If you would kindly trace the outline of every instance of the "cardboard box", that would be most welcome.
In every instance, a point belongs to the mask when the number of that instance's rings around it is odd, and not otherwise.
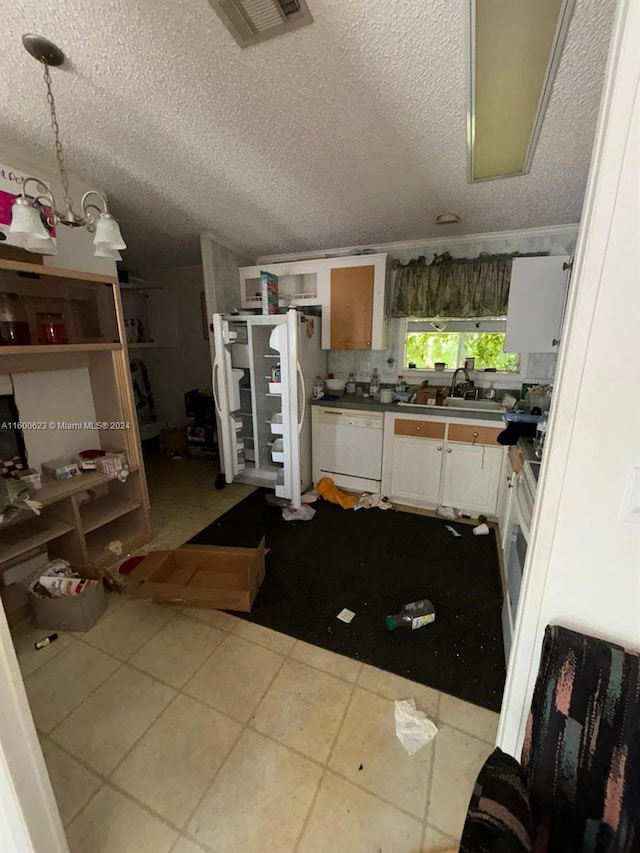
[[[57,479],[66,479],[75,476],[80,476],[81,472],[77,464],[69,459],[63,458],[43,462],[41,466],[43,475]]]
[[[257,548],[242,548],[202,545],[187,545],[175,550],[151,552],[134,570],[128,578],[132,581],[142,581],[133,592],[134,597],[195,607],[250,612],[252,606],[265,575],[265,542],[264,537]]]
[[[94,625],[107,608],[107,597],[102,581],[102,572],[90,566],[72,566],[81,577],[101,581],[98,585],[88,589],[76,596],[52,598],[36,596],[30,592],[30,601],[36,624],[39,628],[56,631],[87,631]]]
[[[425,405],[430,400],[436,400],[437,398],[438,389],[434,386],[429,386],[428,382],[424,382],[417,388],[415,402],[416,403]]]
[[[160,430],[160,447],[162,455],[171,456],[175,455],[185,457],[187,452],[187,437],[185,429],[173,428]]]
[[[279,310],[279,296],[278,277],[272,273],[261,271],[260,275],[261,283],[262,315],[267,315],[278,314]]]

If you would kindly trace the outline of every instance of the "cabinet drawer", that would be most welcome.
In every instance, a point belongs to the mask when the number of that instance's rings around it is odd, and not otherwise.
[[[445,424],[442,422],[424,421],[412,419],[403,419],[395,419],[394,430],[394,434],[398,435],[437,439],[443,439],[445,434]]]
[[[494,428],[482,426],[478,426],[457,424],[449,424],[448,441],[454,441],[475,444],[491,445],[493,446],[497,445],[497,436],[502,432],[502,428]]]

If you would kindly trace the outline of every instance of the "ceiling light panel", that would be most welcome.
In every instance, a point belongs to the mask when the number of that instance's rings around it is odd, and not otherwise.
[[[468,128],[468,178],[470,182],[521,175],[529,172],[566,36],[575,0],[469,0],[469,50],[470,70]]]
[[[241,47],[248,47],[313,22],[313,20],[305,0],[209,0],[209,2]]]

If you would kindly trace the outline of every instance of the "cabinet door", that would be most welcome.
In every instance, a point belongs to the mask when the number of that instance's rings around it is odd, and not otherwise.
[[[490,514],[495,514],[503,452],[501,448],[492,448],[486,446],[448,442],[444,456],[444,469],[441,501],[443,505]]]
[[[437,504],[439,495],[444,442],[436,439],[413,438],[395,435],[393,442],[391,485],[391,498],[396,499],[403,498],[413,502]]]
[[[563,268],[570,260],[570,256],[554,256],[550,257],[514,258],[512,266],[504,347],[505,352],[537,353],[556,352],[560,337],[568,282],[568,270]]]
[[[372,349],[372,334],[375,266],[369,266],[332,268],[330,276],[330,313],[331,349],[358,350]]]

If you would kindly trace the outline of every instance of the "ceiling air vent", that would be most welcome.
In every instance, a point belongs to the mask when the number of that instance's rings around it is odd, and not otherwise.
[[[313,19],[305,0],[208,0],[212,6],[241,47],[247,47],[277,36],[310,23]]]

